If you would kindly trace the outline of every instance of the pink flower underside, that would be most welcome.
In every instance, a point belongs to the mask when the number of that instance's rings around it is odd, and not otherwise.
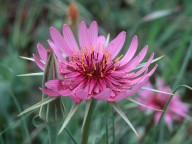
[[[63,36],[53,27],[50,28],[50,34],[53,41],[48,40],[49,45],[53,50],[59,62],[59,69],[61,76],[66,77],[61,80],[51,80],[46,83],[47,89],[42,89],[43,92],[50,96],[68,96],[78,102],[82,100],[93,98],[100,100],[109,101],[119,101],[125,98],[134,94],[148,79],[152,75],[156,69],[157,65],[156,64],[152,70],[148,72],[148,68],[150,65],[154,57],[154,54],[151,55],[145,66],[136,72],[132,72],[136,67],[144,58],[146,55],[148,48],[146,45],[135,58],[134,56],[137,49],[138,44],[138,40],[136,36],[133,37],[131,44],[125,55],[120,61],[120,59],[112,60],[117,56],[124,44],[126,36],[126,32],[122,32],[113,40],[105,47],[105,41],[106,41],[104,36],[98,36],[98,27],[96,22],[92,22],[88,29],[85,22],[81,22],[79,26],[79,31],[78,31],[80,50],[77,44],[73,34],[69,26],[65,24],[63,27]],[[101,76],[96,78],[91,74],[91,78],[81,74],[85,72],[77,66],[74,67],[74,59],[80,59],[75,64],[83,65],[82,64],[83,59],[81,58],[86,55],[87,60],[83,62],[92,63],[81,67],[87,70],[86,73],[90,69],[94,70]],[[35,61],[40,68],[44,70],[45,55],[43,56],[44,47],[39,53],[41,60],[35,55],[34,56]],[[64,53],[68,59],[63,58]],[[101,67],[104,62],[105,69]],[[104,70],[101,72],[97,69]],[[92,58],[92,56],[97,58]]]
[[[171,126],[173,120],[179,120],[186,117],[189,109],[188,105],[183,103],[180,99],[178,94],[177,94],[175,95],[174,95],[171,101],[164,119],[166,123],[170,126]],[[159,109],[163,109],[165,105],[169,98],[169,95],[160,93],[155,93],[151,91],[141,90],[139,93],[139,97],[137,100],[150,107]],[[171,93],[171,91],[169,87],[164,85],[164,81],[162,79],[158,79],[157,82],[157,88],[158,90],[166,92]],[[161,112],[156,112],[154,119],[155,123],[158,123],[159,119],[161,115]],[[153,88],[150,82],[147,82],[145,86],[151,88]],[[145,108],[141,108],[139,109],[143,109]],[[152,111],[151,109],[150,111]]]

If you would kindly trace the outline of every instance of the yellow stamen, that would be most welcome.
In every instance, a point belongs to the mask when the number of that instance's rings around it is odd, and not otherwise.
[[[91,45],[91,55],[93,53],[94,49],[93,45]]]
[[[88,77],[92,77],[92,74],[91,73],[86,75],[90,76]]]
[[[101,71],[100,75],[101,73],[101,77],[104,77],[103,73]]]
[[[106,50],[105,53],[104,52],[106,59],[106,63],[108,63],[109,59],[109,54]]]
[[[85,48],[85,56],[89,55],[88,54],[88,50],[86,46]]]
[[[82,62],[82,66],[84,73],[86,71],[85,66]]]
[[[72,63],[72,67],[73,67],[75,71],[76,69],[75,63]]]
[[[102,63],[102,68],[104,69],[106,65],[105,60],[103,60]]]
[[[117,58],[116,58],[115,62],[118,62],[123,56],[123,54],[121,55]]]
[[[93,62],[94,70],[96,70],[96,64],[94,63]]]
[[[77,53],[75,49],[73,49],[74,52],[73,61],[76,61],[77,55]]]

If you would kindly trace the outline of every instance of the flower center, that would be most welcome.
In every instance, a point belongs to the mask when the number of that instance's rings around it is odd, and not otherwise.
[[[77,53],[75,52],[74,51],[74,55],[71,59],[71,65],[72,65],[74,70],[77,71],[86,77],[91,78],[102,78],[108,75],[114,71],[116,69],[117,63],[122,56],[119,57],[113,62],[111,59],[109,52],[104,49],[104,47],[101,51],[99,48],[96,50],[92,47],[88,50],[85,46],[85,48],[81,49],[81,51]]]

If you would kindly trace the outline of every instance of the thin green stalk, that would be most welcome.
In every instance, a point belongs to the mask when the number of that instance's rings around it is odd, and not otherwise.
[[[108,131],[108,126],[107,117],[107,113],[108,103],[107,103],[104,114],[105,122],[105,127],[106,131],[105,138],[105,143],[108,144],[109,144]]]
[[[112,113],[112,130],[113,140],[113,144],[115,144],[115,114],[113,110]]]
[[[81,144],[87,144],[88,142],[88,140],[90,132],[90,128],[92,120],[94,109],[96,104],[96,100],[92,99],[91,102],[90,107],[88,111],[87,117],[86,118],[85,123],[83,127],[81,140]]]

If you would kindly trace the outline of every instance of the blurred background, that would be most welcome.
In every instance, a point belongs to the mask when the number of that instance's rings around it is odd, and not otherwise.
[[[7,129],[4,133],[0,135],[0,144],[6,144],[35,143],[37,144],[48,143],[48,136],[44,125],[40,125],[36,128],[33,123],[33,117],[38,114],[38,111],[34,112],[21,120],[17,119],[17,115],[23,110],[41,100],[41,94],[40,89],[42,76],[30,77],[19,77],[16,75],[42,71],[33,62],[21,59],[20,56],[32,57],[32,53],[37,53],[36,47],[39,42],[48,48],[47,40],[50,39],[49,28],[53,26],[61,30],[63,24],[68,23],[75,30],[81,20],[85,20],[87,24],[94,20],[98,22],[99,28],[99,33],[107,36],[108,32],[112,40],[116,35],[122,31],[127,31],[127,38],[122,53],[126,51],[133,36],[137,34],[139,41],[139,50],[147,44],[149,47],[149,54],[154,51],[156,57],[164,55],[164,58],[158,61],[159,68],[151,79],[153,82],[156,76],[160,76],[165,79],[166,83],[173,89],[181,84],[192,86],[192,0],[171,0],[167,1],[163,0],[105,0],[107,1],[99,0],[95,1],[87,0],[76,1],[64,0],[35,0],[31,1],[25,0],[0,0],[0,131]],[[115,122],[115,130],[116,139],[112,140],[112,132],[109,130],[109,143],[145,143],[145,138],[150,138],[151,130],[155,127],[151,123],[152,117],[145,116],[144,112],[139,112],[135,106],[129,101],[120,102],[121,106],[128,115],[141,136],[137,138],[127,125],[120,119],[118,115],[109,112],[104,114],[106,103],[99,103],[93,123],[94,127],[90,137],[90,143],[105,143],[106,136],[105,133],[105,124],[108,123],[109,129]],[[192,124],[191,120],[184,120],[179,123],[174,123],[174,127],[171,131],[166,127],[162,130],[166,133],[162,139],[157,139],[157,143],[179,144],[184,143],[188,144],[192,143]],[[84,108],[83,104],[81,109],[67,128],[69,129],[64,131],[60,137],[62,143],[74,143],[70,136],[78,140],[80,134]],[[183,101],[191,105],[192,99],[192,92],[184,88],[179,91]],[[106,116],[116,115],[111,119],[106,119]],[[71,105],[70,101],[66,104]]]

